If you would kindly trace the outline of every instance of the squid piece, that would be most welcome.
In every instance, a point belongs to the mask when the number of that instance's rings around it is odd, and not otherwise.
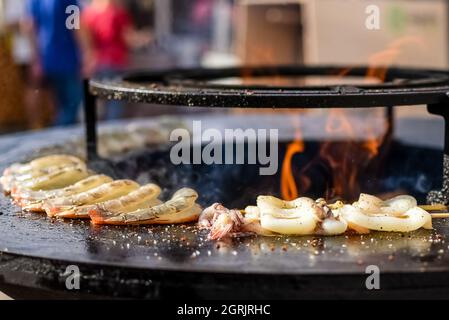
[[[66,167],[52,171],[43,175],[30,179],[24,181],[16,184],[15,183],[10,192],[15,193],[17,189],[28,189],[33,191],[44,190],[52,190],[66,187],[86,178],[90,175],[85,165],[81,165],[77,166],[71,167]]]
[[[146,208],[160,204],[160,202],[157,198],[161,192],[160,187],[154,184],[148,184],[138,189],[118,198],[95,204],[82,205],[56,214],[56,217],[61,218],[83,219],[88,218],[90,211],[101,211],[103,215],[108,215],[112,216],[127,212],[132,212],[141,209]]]
[[[322,200],[316,202],[309,198],[303,197],[290,201],[286,201],[270,196],[259,196],[257,199],[257,206],[260,212],[260,223],[263,228],[280,234],[299,235],[310,235],[314,234],[329,235],[337,235],[345,232],[348,226],[345,220],[343,219],[326,205]]]
[[[135,182],[131,180],[118,180],[101,185],[95,188],[82,193],[62,198],[53,199],[45,202],[43,207],[48,216],[52,217],[66,211],[72,211],[77,207],[95,204],[110,200],[115,199],[128,194],[133,191],[137,190],[140,186]]]
[[[407,195],[400,195],[392,198],[388,200],[384,201],[374,196],[362,193],[360,196],[358,201],[352,205],[361,209],[364,213],[369,214],[384,214],[394,216],[400,216],[409,210],[413,208],[418,206],[416,199],[414,197]]]
[[[257,206],[260,211],[260,218],[261,226],[273,232],[284,234],[292,234],[303,235],[312,234],[317,226],[318,219],[316,213],[315,203],[312,199],[303,197],[290,201],[286,201],[270,196],[259,196],[257,199]]]
[[[401,232],[409,232],[414,231],[420,228],[432,229],[432,219],[430,214],[426,211],[416,206],[404,212],[400,215],[377,214],[375,215],[366,213],[356,206],[350,205],[346,205],[339,209],[338,208],[339,213],[346,221],[352,225],[358,226],[365,229],[380,231]]]
[[[394,197],[388,200],[384,201],[374,196],[365,194],[361,194],[358,201],[351,205],[346,205],[339,209],[339,212],[352,228],[360,228],[363,230],[369,230],[399,232],[408,232],[416,230],[420,228],[432,229],[432,217],[428,212],[418,207],[416,199],[407,195],[402,195]]]
[[[100,210],[93,210],[89,213],[93,224],[130,225],[168,224],[181,223],[196,221],[201,211],[201,207],[195,203],[198,196],[197,192],[194,189],[184,188],[177,191],[170,200],[162,204],[149,208],[137,210],[133,212],[127,212],[112,216]]]
[[[85,192],[102,185],[113,181],[112,178],[105,175],[93,175],[74,184],[65,188],[46,191],[38,191],[24,190],[20,189],[12,195],[17,204],[21,206],[23,210],[34,212],[45,212],[43,206],[45,201],[48,200],[57,198],[66,197]]]

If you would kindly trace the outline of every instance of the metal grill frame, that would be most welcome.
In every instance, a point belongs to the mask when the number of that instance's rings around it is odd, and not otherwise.
[[[443,176],[442,190],[429,192],[428,203],[438,203],[449,204],[449,71],[408,68],[387,68],[383,66],[313,66],[291,65],[271,65],[269,66],[251,66],[209,69],[198,68],[135,72],[127,74],[112,81],[107,81],[100,79],[85,80],[84,87],[85,104],[86,154],[89,161],[99,159],[97,151],[97,126],[96,99],[116,100],[173,106],[224,108],[351,108],[386,107],[391,130],[393,122],[393,110],[394,106],[413,105],[426,105],[430,113],[442,116],[445,120]],[[209,82],[214,80],[237,77],[244,78],[271,76],[297,77],[314,76],[363,77],[373,70],[380,71],[385,77],[380,84],[313,86],[224,85]]]

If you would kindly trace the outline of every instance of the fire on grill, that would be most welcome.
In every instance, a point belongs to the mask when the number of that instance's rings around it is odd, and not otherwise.
[[[446,1],[371,1],[360,1],[257,0],[84,1],[81,7],[62,8],[58,1],[34,1],[25,8],[22,1],[0,0],[0,116],[0,133],[12,133],[0,137],[0,201],[0,291],[9,291],[8,286],[76,294],[143,298],[186,297],[264,298],[342,296],[409,296],[432,291],[437,296],[449,288],[449,219],[449,200],[449,59],[447,29],[448,11]],[[365,279],[373,266],[382,277],[382,290],[368,293]],[[68,292],[66,275],[73,265],[79,269],[80,290]],[[22,134],[18,130],[43,128],[51,124],[56,127]]]
[[[191,188],[181,188],[164,202],[160,200],[161,188],[153,183],[142,185],[130,179],[118,179],[90,170],[83,160],[69,155],[56,155],[39,158],[24,164],[14,164],[5,170],[1,179],[3,190],[11,195],[15,203],[27,211],[44,212],[50,217],[69,219],[91,219],[93,224],[131,225],[188,223],[199,220],[199,227],[210,229],[209,239],[216,239],[247,234],[269,235],[317,235],[332,236],[350,232],[363,234],[371,231],[408,232],[423,228],[432,230],[432,217],[425,209],[442,209],[437,206],[419,206],[415,198],[408,195],[389,196],[385,201],[373,195],[361,193],[359,183],[363,169],[368,168],[373,160],[381,158],[390,139],[392,120],[387,123],[385,133],[377,138],[369,131],[367,141],[325,142],[320,145],[317,159],[309,162],[299,170],[299,179],[295,178],[292,162],[295,155],[303,153],[307,147],[302,137],[300,117],[294,117],[295,139],[286,146],[280,178],[280,194],[282,199],[269,195],[257,194],[256,206],[245,204],[247,208],[229,209],[217,202],[203,210],[196,202],[201,195]],[[187,70],[165,74],[130,76],[126,78],[127,84],[122,87],[120,83],[104,86],[102,82],[87,84],[86,88],[87,102],[92,101],[95,96],[110,96],[112,92],[118,99],[129,99],[129,87],[133,82],[160,81],[148,87],[148,93],[137,96],[145,103],[156,99],[159,103],[225,106],[234,102],[255,107],[270,104],[281,107],[290,107],[297,103],[310,104],[314,107],[332,107],[324,128],[330,135],[342,132],[353,139],[353,129],[346,116],[346,111],[334,108],[339,101],[345,100],[348,107],[378,106],[385,97],[384,91],[390,94],[389,99],[396,99],[395,104],[403,104],[408,102],[407,94],[414,98],[419,97],[421,86],[447,83],[447,75],[437,72],[394,69],[379,67],[318,68],[281,67],[211,70]],[[323,75],[336,74],[338,78],[350,75],[377,79],[376,84],[362,84],[357,87],[305,87],[283,90],[283,95],[278,95],[276,89],[253,87],[243,90],[243,94],[234,89],[222,88],[227,95],[217,94],[216,88],[200,84],[202,97],[198,101],[190,89],[180,86],[175,90],[160,92],[165,83],[198,77],[202,71],[204,78],[249,74],[260,76],[275,74],[312,74]],[[324,192],[326,199],[320,198],[301,197],[312,184],[313,176],[309,176],[308,171],[317,163],[328,166],[332,183]],[[87,160],[96,159],[95,118],[87,111],[95,109],[86,102],[87,121]],[[393,80],[397,79],[408,78],[411,90],[407,91]],[[444,89],[434,91],[435,99]],[[438,213],[434,217],[446,217],[446,213]],[[340,200],[354,200],[359,199],[351,204]]]
[[[192,222],[199,218],[199,226],[211,229],[209,239],[220,239],[227,236],[240,235],[247,233],[263,235],[338,235],[350,231],[367,234],[370,230],[397,232],[409,232],[421,228],[432,229],[432,216],[418,205],[416,199],[408,195],[397,196],[384,201],[374,196],[362,193],[357,201],[352,204],[344,204],[341,200],[330,204],[324,199],[313,200],[304,196],[291,200],[282,200],[272,196],[257,196],[257,206],[248,206],[244,210],[228,209],[217,202],[201,212],[200,206],[195,202],[199,196],[194,190],[187,188],[179,189],[171,199],[163,203],[158,198],[161,191],[160,187],[154,184],[141,185],[131,180],[116,180],[104,175],[97,175],[87,169],[85,164],[80,158],[64,155],[54,155],[37,159],[25,164],[14,164],[4,171],[1,181],[5,192],[9,192],[16,203],[26,210],[38,212],[46,212],[49,217],[68,218],[91,218],[93,224],[112,224],[116,225],[137,224],[168,224]]]

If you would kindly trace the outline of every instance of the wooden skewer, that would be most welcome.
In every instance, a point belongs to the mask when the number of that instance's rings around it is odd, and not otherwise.
[[[438,204],[434,205],[419,205],[419,207],[427,211],[434,211],[443,210],[447,210],[448,207],[444,205]],[[441,212],[439,213],[430,213],[430,214],[433,219],[444,218],[449,218],[449,212]],[[245,210],[243,209],[238,210],[243,214],[245,214]]]
[[[433,219],[436,218],[449,218],[449,212],[445,212],[443,213],[432,213],[431,216]]]
[[[428,211],[439,211],[448,210],[448,207],[446,205],[438,204],[435,204],[431,205],[419,205],[420,208],[425,210]]]

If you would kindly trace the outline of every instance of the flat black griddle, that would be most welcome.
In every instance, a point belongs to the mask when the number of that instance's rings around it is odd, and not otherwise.
[[[424,297],[445,297],[449,291],[449,222],[445,219],[436,221],[434,231],[421,230],[408,234],[375,233],[363,236],[266,238],[253,237],[217,243],[208,241],[205,233],[192,226],[129,227],[92,227],[88,221],[52,221],[41,215],[24,213],[12,205],[9,198],[0,195],[0,289],[15,297],[56,297],[185,298],[358,298],[381,297],[403,298]],[[2,168],[13,160],[19,161],[39,154],[32,152],[33,148],[41,150],[62,136],[81,134],[77,129],[61,129],[4,139],[2,146],[6,146],[2,158]],[[68,291],[65,286],[67,265],[78,265],[82,274],[80,291]],[[366,290],[366,267],[373,264],[379,266],[381,273],[381,290]]]

